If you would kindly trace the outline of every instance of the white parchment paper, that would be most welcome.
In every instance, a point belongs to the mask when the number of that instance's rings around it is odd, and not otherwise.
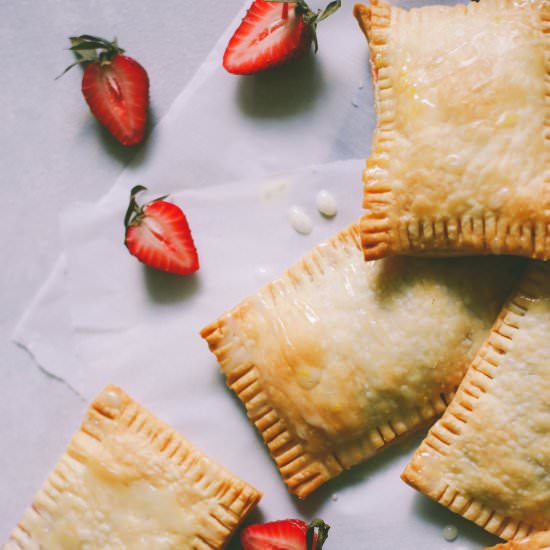
[[[75,352],[86,364],[85,368],[75,368],[61,363],[52,366],[52,373],[62,378],[89,400],[109,381],[121,384],[130,389],[135,384],[138,391],[158,385],[158,398],[162,401],[164,390],[176,387],[182,379],[182,363],[192,363],[201,356],[203,366],[183,366],[184,371],[197,374],[200,382],[213,359],[198,335],[199,330],[283,271],[319,242],[335,233],[360,215],[361,188],[358,178],[363,162],[355,160],[308,167],[289,173],[256,180],[218,184],[213,186],[187,189],[171,194],[170,199],[184,209],[193,232],[201,266],[197,273],[188,277],[174,276],[147,268],[130,255],[123,244],[124,234],[123,219],[128,199],[104,201],[98,205],[77,205],[62,217],[62,233],[65,240],[71,322]],[[293,230],[287,216],[291,205],[299,205],[314,220],[314,229],[309,236],[300,235]],[[320,189],[330,190],[339,204],[339,214],[333,219],[324,218],[316,209],[315,196]],[[149,192],[138,197],[145,202],[155,196]],[[193,393],[197,389],[194,382],[185,385]]]
[[[127,189],[139,183],[159,193],[182,189],[217,185],[221,182],[249,180],[279,173],[308,164],[353,158],[363,158],[370,149],[371,136],[375,121],[366,43],[351,14],[353,2],[344,0],[340,13],[324,22],[319,32],[322,43],[318,53],[271,72],[248,77],[231,76],[221,68],[222,52],[249,2],[229,27],[185,90],[181,93],[148,140],[147,146],[132,162],[102,201],[126,200]],[[53,371],[66,354],[68,364],[74,361],[71,351],[72,327],[62,319],[68,319],[66,298],[65,259],[62,255],[55,270],[28,308],[14,332],[14,339],[29,350],[44,369]]]

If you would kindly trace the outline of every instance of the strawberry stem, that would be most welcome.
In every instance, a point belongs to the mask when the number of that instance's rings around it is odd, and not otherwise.
[[[144,214],[144,208],[152,203],[164,200],[168,197],[168,195],[164,195],[148,202],[140,206],[135,197],[140,193],[147,190],[147,188],[141,185],[137,185],[132,188],[130,194],[130,199],[128,207],[125,214],[124,221],[125,228],[127,228],[131,225],[136,223]]]
[[[73,52],[76,57],[76,61],[65,69],[61,74],[56,77],[56,80],[62,76],[74,66],[97,62],[104,64],[110,63],[114,56],[125,51],[118,46],[116,38],[111,41],[106,40],[102,38],[89,35],[81,35],[74,37],[70,37],[71,47],[68,49]]]
[[[136,220],[136,218],[142,214],[142,207],[139,206],[136,200],[136,196],[140,193],[147,190],[147,188],[141,185],[137,185],[132,188],[130,194],[130,199],[129,203],[124,219],[124,225],[126,229]]]
[[[309,524],[306,533],[306,550],[321,550],[324,544],[328,537],[328,533],[330,529],[330,526],[320,519],[316,518]],[[317,529],[317,537],[315,540],[315,532]]]
[[[305,24],[310,27],[312,35],[312,41],[314,46],[314,50],[316,53],[318,49],[317,30],[317,24],[327,18],[338,10],[341,6],[341,0],[331,0],[323,10],[319,9],[315,12],[309,7],[305,0],[269,0],[272,2],[283,3],[282,19],[286,19],[288,15],[288,4],[295,4],[295,14],[301,17]]]

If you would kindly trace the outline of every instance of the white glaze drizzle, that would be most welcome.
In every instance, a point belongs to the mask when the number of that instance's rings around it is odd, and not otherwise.
[[[328,190],[322,190],[317,193],[316,199],[316,205],[319,211],[323,216],[330,217],[334,217],[337,212],[337,203],[335,198]]]
[[[289,219],[292,226],[295,231],[301,234],[306,235],[310,234],[313,229],[313,223],[310,217],[298,206],[294,205],[295,206],[291,206],[288,212]]]

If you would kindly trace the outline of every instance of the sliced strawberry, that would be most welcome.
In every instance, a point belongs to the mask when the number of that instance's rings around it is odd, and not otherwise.
[[[263,0],[255,0],[231,39],[224,54],[223,63],[226,70],[234,74],[252,74],[284,63],[307,52],[313,43],[317,52],[316,28],[318,23],[339,9],[342,0],[335,0],[329,3],[326,8],[315,13],[309,8],[304,0],[293,2],[286,0],[267,1]]]
[[[295,519],[288,519],[268,523],[252,525],[244,529],[241,534],[241,543],[244,550],[321,550],[324,543],[327,538],[330,527],[321,520],[314,520],[309,526],[304,521]],[[318,533],[314,532],[318,528]]]
[[[130,203],[125,218],[126,235],[125,243],[130,253],[136,257],[142,262],[152,268],[176,274],[186,275],[195,272],[199,269],[199,260],[188,223],[184,213],[179,207],[160,198],[150,202],[141,207],[137,203],[135,196],[147,188],[141,186],[135,186],[131,192]]]
[[[87,35],[70,38],[72,45],[71,49],[77,54],[78,61],[74,64],[86,64],[82,81],[82,92],[93,114],[99,122],[105,126],[118,141],[124,145],[134,145],[142,141],[145,133],[149,100],[149,80],[146,71],[137,61],[123,54],[124,50],[117,45],[116,41],[110,42],[100,38]]]
[[[134,145],[142,141],[144,136],[147,118],[149,81],[145,69],[133,59],[121,54],[116,54],[108,64],[90,63],[85,69],[82,82],[82,92],[93,114],[99,122],[105,126],[118,141],[124,145]]]

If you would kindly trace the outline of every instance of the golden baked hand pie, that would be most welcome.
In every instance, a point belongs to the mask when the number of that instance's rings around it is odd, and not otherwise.
[[[495,546],[488,550],[550,550],[550,532],[543,532],[518,541],[513,541],[503,544]]]
[[[550,528],[550,265],[534,264],[528,270],[517,291],[503,309],[487,340],[481,348],[447,411],[433,427],[403,474],[404,480],[425,494],[504,539],[519,539],[533,532]]]
[[[80,428],[14,531],[4,549],[9,550],[23,549],[64,550],[91,549],[173,550],[188,549],[204,550],[222,548],[240,523],[262,495],[195,449],[187,440],[153,416],[116,387],[110,385],[92,403]]]
[[[358,227],[357,223],[318,246],[282,276],[204,329],[201,333],[218,360],[230,386],[245,405],[250,419],[260,431],[290,490],[302,498],[344,469],[370,456],[400,436],[432,419],[445,409],[465,371],[489,330],[523,263],[514,258],[457,258],[445,261],[405,257],[398,257],[378,262],[365,262],[361,250]]]
[[[550,260],[550,31],[550,3],[546,0],[485,0],[452,7],[428,6],[408,11],[373,0],[372,6],[356,5],[355,14],[369,41],[378,121],[371,154],[364,172],[364,215],[361,221],[361,236],[366,259],[373,259],[395,254],[441,253],[512,254]]]

